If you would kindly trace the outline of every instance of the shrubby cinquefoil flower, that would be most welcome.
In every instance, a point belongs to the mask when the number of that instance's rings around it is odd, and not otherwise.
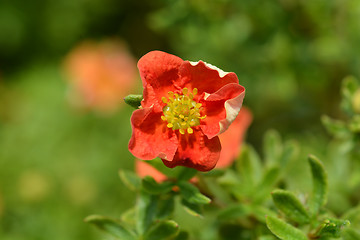
[[[238,79],[235,73],[228,73],[202,61],[196,62],[185,61],[173,55],[158,51],[151,51],[140,59],[138,65],[143,84],[144,91],[140,109],[134,111],[131,120],[133,133],[129,143],[129,149],[135,157],[145,160],[151,160],[159,156],[167,167],[184,166],[194,168],[200,171],[208,171],[214,168],[220,156],[221,146],[218,135],[224,132],[235,119],[240,111],[245,93],[245,88],[238,84]]]

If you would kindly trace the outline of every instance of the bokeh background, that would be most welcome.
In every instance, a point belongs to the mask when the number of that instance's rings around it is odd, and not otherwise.
[[[86,216],[96,213],[115,217],[134,203],[134,196],[118,179],[118,169],[133,169],[134,159],[126,148],[131,132],[129,119],[132,109],[122,103],[123,97],[130,93],[141,93],[139,76],[135,69],[137,60],[147,52],[155,49],[162,50],[192,61],[202,60],[237,74],[247,93],[244,103],[253,113],[254,120],[247,134],[247,141],[261,151],[261,139],[266,129],[275,128],[285,138],[296,138],[302,146],[302,152],[323,155],[329,138],[320,122],[321,114],[344,118],[339,108],[341,79],[349,75],[360,77],[360,1],[356,0],[268,0],[217,0],[213,1],[167,0],[139,1],[91,0],[1,0],[0,5],[0,240],[81,239],[100,239],[100,233],[82,221]]]

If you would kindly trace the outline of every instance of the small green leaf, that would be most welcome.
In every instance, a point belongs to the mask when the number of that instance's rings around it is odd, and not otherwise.
[[[141,191],[138,197],[136,207],[137,205],[137,217],[136,228],[138,233],[142,234],[147,230],[154,220],[156,216],[158,204],[158,197],[159,196],[150,194],[144,191]]]
[[[271,232],[279,238],[283,240],[306,240],[308,239],[304,233],[298,229],[280,219],[271,216],[267,216],[266,218],[266,222],[267,226]]]
[[[310,164],[313,182],[313,191],[309,203],[310,212],[314,215],[316,215],[321,207],[325,205],[327,201],[328,187],[328,185],[327,174],[323,165],[319,159],[312,155],[310,155],[308,159]]]
[[[144,236],[143,240],[166,240],[176,236],[179,232],[179,228],[177,223],[171,220],[166,220],[168,221],[162,221],[157,223],[151,227],[150,228]]]
[[[172,240],[188,240],[189,238],[189,234],[187,232],[183,231],[182,231]]]
[[[254,169],[252,161],[252,159],[250,156],[250,149],[246,146],[242,148],[242,151],[240,157],[238,161],[236,161],[236,168],[241,178],[241,182],[243,186],[250,190],[254,189]]]
[[[171,215],[173,214],[175,208],[175,204],[174,197],[172,194],[170,196],[169,194],[164,196],[165,195],[160,196],[158,200],[157,213],[157,219],[166,219]]]
[[[264,201],[269,197],[270,197],[270,194],[278,180],[279,179],[280,171],[279,167],[272,167],[266,169],[262,179],[258,186],[256,187],[257,191],[258,192],[255,192],[253,197],[256,202],[260,203]]]
[[[350,228],[347,228],[343,230],[342,235],[344,240],[359,240],[360,238],[360,232]]]
[[[195,169],[183,167],[179,173],[177,178],[178,178],[179,181],[187,181],[194,177],[197,173],[198,171]]]
[[[349,130],[348,130],[346,125],[345,122],[338,120],[331,119],[331,118],[325,115],[324,114],[321,118],[322,123],[325,127],[328,132],[333,135],[339,137],[343,137],[348,135],[349,134]]]
[[[347,76],[342,82],[341,92],[342,94],[342,99],[341,106],[344,111],[348,113],[352,114],[353,110],[353,98],[359,86],[358,82],[356,78],[352,76]]]
[[[230,221],[232,220],[241,218],[248,215],[249,213],[248,209],[245,208],[244,205],[240,204],[238,204],[228,207],[220,212],[218,215],[218,219],[221,221]]]
[[[149,176],[145,176],[142,180],[142,186],[145,191],[152,194],[162,194],[167,193],[171,191],[174,185],[172,182],[168,182],[158,183],[155,181],[153,177]]]
[[[140,189],[141,183],[141,179],[134,173],[130,171],[126,170],[120,170],[119,173],[120,178],[125,185],[131,190],[135,191]]]
[[[85,223],[86,222],[93,224],[100,229],[110,234],[118,239],[123,240],[134,240],[136,239],[136,235],[125,227],[119,222],[115,220],[106,217],[95,215],[91,215],[85,219]]]
[[[328,237],[333,238],[338,238],[341,236],[341,232],[343,228],[350,225],[350,222],[346,220],[330,219],[326,219],[321,225],[319,229],[315,235],[316,236],[319,238],[326,238]]]
[[[123,213],[121,216],[121,221],[122,221],[128,224],[128,225],[135,226],[136,222],[136,208],[134,207],[135,208],[131,208]]]
[[[278,166],[279,164],[280,157],[282,152],[282,147],[281,138],[278,132],[274,130],[269,130],[265,133],[264,140],[264,145],[265,161],[268,166]]]
[[[180,189],[180,193],[183,198],[190,203],[197,204],[208,204],[212,201],[209,198],[202,194],[200,192],[197,187],[196,188],[193,184],[186,182],[178,182],[178,185]]]
[[[281,210],[288,218],[298,223],[308,223],[310,219],[308,214],[307,212],[301,203],[292,192],[283,190],[276,190],[272,192],[272,197],[275,204],[277,208]]]
[[[191,215],[202,218],[202,211],[203,213],[202,205],[191,203],[187,201],[184,199],[182,199],[181,203],[185,210]]]
[[[285,166],[299,154],[299,146],[296,141],[287,141],[286,143],[285,141],[283,148],[283,152],[280,161],[280,166],[284,167]]]
[[[141,95],[136,95],[132,94],[127,96],[124,98],[125,103],[135,108],[139,108],[140,104],[141,106],[141,100],[142,102],[143,96]]]

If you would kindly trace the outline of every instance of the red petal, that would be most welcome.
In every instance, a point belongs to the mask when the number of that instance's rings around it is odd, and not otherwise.
[[[209,171],[214,168],[218,160],[220,155],[221,147],[220,141],[218,137],[215,137],[209,140],[199,129],[192,134],[179,135],[179,146],[177,151],[172,161],[168,161],[163,159],[164,164],[168,167],[172,168],[176,166],[183,166],[187,167],[194,168],[200,171]]]
[[[175,90],[174,82],[178,81],[179,77],[178,74],[179,68],[183,61],[182,59],[174,55],[159,51],[151,51],[142,57],[138,62],[138,66],[143,84],[144,90],[144,100],[142,104],[143,107],[149,107],[153,105],[156,112],[163,110],[162,109],[163,104],[161,98],[165,96],[166,97],[168,92]]]
[[[166,159],[172,160],[178,147],[178,141],[176,136],[173,131],[169,131],[165,123],[161,119],[161,113],[157,113],[153,112],[153,108],[146,108],[140,109],[134,111],[131,118],[132,132],[132,136],[129,143],[129,151],[136,157],[140,159],[146,160],[150,160],[159,157]]]
[[[207,96],[203,102],[205,111],[206,118],[201,122],[201,128],[206,136],[209,138],[212,138],[224,132],[235,119],[239,112],[242,105],[243,99],[245,95],[245,89],[241,85],[232,83],[225,86],[216,92]]]
[[[243,107],[240,111],[237,117],[233,123],[229,126],[228,130],[221,134],[219,136],[222,147],[222,149],[219,160],[215,168],[222,168],[227,167],[232,164],[232,163],[238,156],[240,152],[240,147],[243,141],[243,139],[247,129],[252,121],[252,114],[248,109]]]
[[[181,83],[180,85],[184,86],[188,84],[190,89],[197,88],[199,93],[200,94],[204,92],[209,93],[213,93],[217,91],[224,86],[230,83],[238,83],[238,79],[235,73],[231,72],[227,73],[209,64],[205,63],[201,61],[194,63],[188,61],[184,61],[180,68]]]

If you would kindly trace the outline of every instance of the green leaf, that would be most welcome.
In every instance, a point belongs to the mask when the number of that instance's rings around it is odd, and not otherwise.
[[[341,232],[343,228],[350,225],[350,222],[346,220],[330,219],[326,219],[321,225],[315,236],[319,238],[328,238],[326,237],[334,238],[338,238],[341,236]]]
[[[139,108],[139,107],[141,104],[142,98],[143,100],[143,95],[136,95],[132,94],[127,96],[124,98],[125,103],[135,108]]]
[[[265,169],[265,172],[263,177],[260,183],[259,184],[256,188],[258,191],[254,193],[254,197],[255,202],[260,203],[264,201],[269,197],[270,197],[270,194],[273,189],[279,178],[280,171],[279,167],[270,167],[272,168]]]
[[[134,173],[130,171],[126,170],[120,170],[119,173],[120,178],[125,185],[131,190],[135,191],[140,189],[141,183],[141,179]]]
[[[200,192],[197,187],[196,188],[193,184],[186,182],[179,182],[178,185],[180,189],[180,193],[181,195],[187,202],[195,204],[208,204],[212,201],[209,198],[202,194]]]
[[[328,185],[327,174],[323,165],[319,159],[312,155],[311,154],[308,158],[309,163],[311,168],[312,177],[313,181],[313,191],[309,203],[310,212],[314,215],[316,215],[321,207],[325,205],[327,201],[328,187]]]
[[[284,167],[285,166],[299,154],[299,146],[297,142],[295,141],[288,141],[284,143],[282,155],[280,161],[280,166]]]
[[[268,166],[278,166],[279,164],[280,157],[282,152],[282,147],[281,138],[277,131],[273,130],[269,130],[265,133],[264,140],[264,145],[265,161]]]
[[[206,177],[215,177],[215,178],[223,176],[225,174],[225,170],[221,169],[214,169],[208,172],[201,172],[202,175]]]
[[[349,131],[345,123],[345,122],[338,120],[331,119],[331,118],[325,115],[321,117],[322,124],[323,124],[328,132],[333,135],[339,137],[344,137],[348,135],[349,133]]]
[[[281,210],[288,218],[298,223],[308,223],[310,219],[308,214],[304,207],[301,203],[292,192],[284,190],[276,190],[272,192],[272,197],[275,204],[277,208]]]
[[[241,204],[238,204],[228,207],[220,212],[218,215],[218,219],[221,221],[229,221],[241,218],[248,215],[249,213],[248,209],[244,207],[245,206]]]
[[[157,211],[157,215],[156,213],[157,219],[166,219],[171,215],[173,214],[175,208],[175,204],[174,197],[171,193],[171,195],[160,196],[158,200]]]
[[[136,207],[133,207],[126,211],[121,215],[121,221],[122,221],[128,224],[129,225],[134,226],[135,228],[136,220]]]
[[[197,173],[198,171],[195,169],[183,167],[179,173],[177,179],[178,177],[178,181],[187,181],[194,177]]]
[[[182,231],[172,240],[188,240],[189,238],[189,234],[187,232],[183,231]]]
[[[171,220],[166,220],[168,221],[162,221],[157,223],[150,228],[144,236],[143,240],[164,240],[169,239],[176,236],[179,232],[179,228],[177,223]]]
[[[241,174],[239,174],[241,178],[241,182],[243,186],[250,190],[254,189],[254,167],[252,161],[253,160],[250,156],[250,150],[248,147],[244,146],[241,153],[240,157],[238,161],[236,161],[236,166],[235,164],[237,171]]]
[[[342,82],[342,89],[341,87],[342,99],[341,106],[345,112],[352,114],[353,112],[353,98],[356,92],[359,87],[359,85],[357,81],[357,79],[352,76],[347,76]]]
[[[202,205],[196,204],[191,203],[187,201],[184,199],[182,199],[181,203],[185,210],[191,215],[202,218],[202,211],[203,213]]]
[[[283,240],[306,240],[308,239],[304,233],[298,229],[289,224],[288,224],[280,219],[271,216],[267,216],[266,218],[266,222],[267,226],[271,232],[279,238]]]
[[[152,176],[145,176],[142,180],[142,186],[145,191],[151,194],[163,194],[167,193],[171,191],[174,185],[174,183],[170,182],[157,183]]]
[[[359,240],[360,238],[360,232],[350,228],[347,228],[343,230],[342,235],[344,240]]]
[[[138,197],[136,207],[137,205],[137,219],[136,228],[139,233],[142,234],[148,229],[154,220],[156,216],[158,204],[158,197],[159,196],[150,194],[144,191],[141,191]]]
[[[118,239],[123,240],[134,240],[137,238],[136,237],[135,233],[129,230],[119,222],[115,220],[106,217],[95,215],[91,215],[85,219],[85,223],[86,222],[93,224],[100,229],[110,234]]]

